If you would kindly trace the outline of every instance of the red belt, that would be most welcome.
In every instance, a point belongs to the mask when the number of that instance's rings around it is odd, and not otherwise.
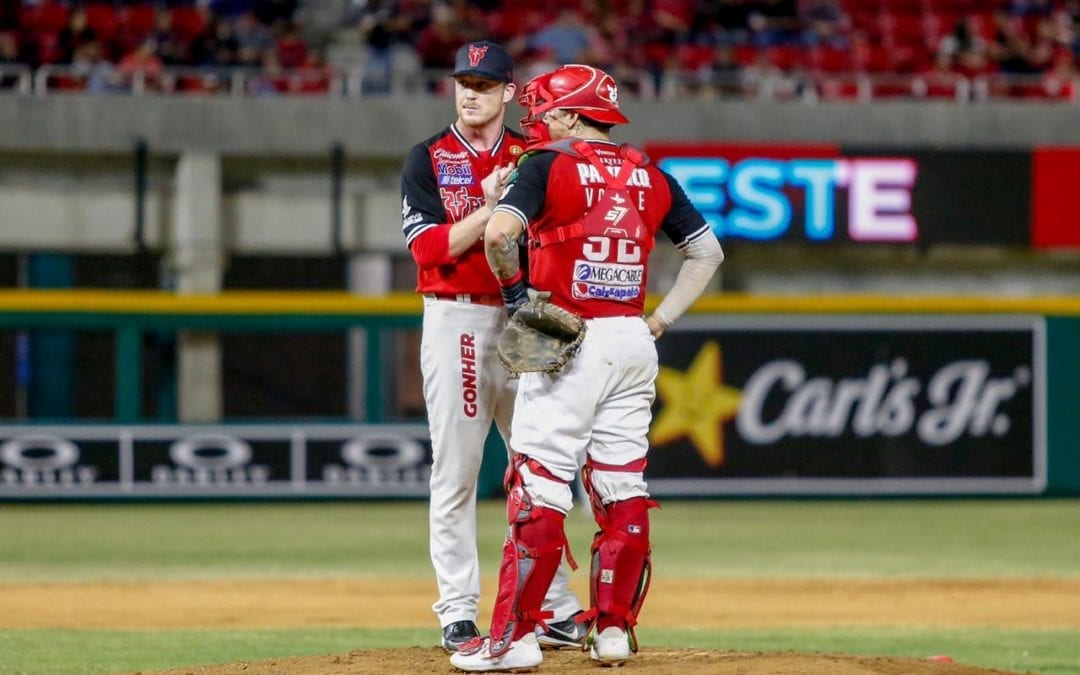
[[[424,293],[425,297],[438,300],[451,301],[467,304],[476,304],[490,306],[503,306],[504,302],[501,294],[463,294],[441,293]]]

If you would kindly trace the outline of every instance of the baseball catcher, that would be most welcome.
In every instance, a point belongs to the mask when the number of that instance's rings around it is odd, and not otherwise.
[[[544,662],[536,634],[545,630],[548,616],[541,601],[564,556],[570,560],[564,524],[574,502],[571,484],[581,470],[598,530],[590,550],[590,608],[579,617],[594,633],[588,654],[601,666],[616,666],[629,660],[638,647],[635,630],[652,575],[649,510],[655,506],[644,477],[658,360],[655,342],[704,290],[724,257],[719,241],[673,177],[652,165],[642,151],[610,140],[611,127],[629,122],[618,108],[618,87],[611,76],[589,65],[570,64],[533,78],[518,101],[529,111],[522,125],[530,142],[527,161],[519,162],[485,227],[485,253],[512,318],[500,341],[498,355],[505,368],[520,372],[511,433],[513,460],[508,471],[507,530],[489,636],[469,642],[450,658],[452,666],[467,672],[529,671]],[[648,257],[662,231],[685,257],[674,284],[650,315],[645,313]],[[519,236],[527,232],[529,285],[550,294],[550,301],[530,298],[519,262]]]

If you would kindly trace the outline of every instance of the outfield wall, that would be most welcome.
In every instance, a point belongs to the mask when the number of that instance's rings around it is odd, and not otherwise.
[[[706,296],[658,344],[662,367],[652,433],[649,478],[657,495],[747,496],[752,495],[1080,495],[1080,431],[1074,404],[1080,393],[1080,296],[1036,298],[833,296],[825,297]],[[387,331],[417,329],[420,303],[414,296],[361,297],[340,293],[228,293],[200,298],[154,292],[0,292],[0,330],[115,331],[115,418],[111,420],[46,420],[0,428],[0,497],[7,499],[273,497],[423,497],[431,451],[422,417],[396,424],[387,420],[387,394],[416,375],[395,371],[385,357]],[[367,334],[366,415],[364,420],[229,420],[209,426],[159,423],[143,414],[142,336],[187,329],[255,334],[317,330],[343,336],[354,328]],[[491,440],[482,480],[485,494],[498,494],[503,459],[498,442]]]

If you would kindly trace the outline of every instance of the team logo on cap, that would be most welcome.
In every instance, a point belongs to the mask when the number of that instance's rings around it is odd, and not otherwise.
[[[471,67],[475,68],[481,63],[488,49],[488,46],[469,45],[468,56]]]

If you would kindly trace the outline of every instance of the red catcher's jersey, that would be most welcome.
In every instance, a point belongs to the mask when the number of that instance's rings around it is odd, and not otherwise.
[[[643,229],[632,234],[618,225],[636,221],[631,216],[622,221],[602,197],[612,175],[604,176],[588,159],[555,151],[543,151],[524,159],[513,182],[496,209],[511,212],[528,225],[530,285],[551,293],[553,302],[586,318],[643,315],[646,290],[648,256],[654,246],[657,231],[663,229],[677,246],[708,231],[700,214],[696,211],[672,178],[651,164],[634,168],[626,181],[626,193]],[[619,147],[609,142],[590,142],[599,163],[615,171],[624,164]],[[598,232],[596,221],[607,220],[613,225]],[[605,214],[589,213],[599,202]]]
[[[506,127],[491,151],[476,151],[451,124],[445,130],[413,147],[404,164],[401,183],[403,230],[407,245],[418,265],[417,292],[457,294],[499,294],[499,285],[488,265],[481,239],[454,260],[448,255],[446,231],[450,225],[463,219],[485,203],[481,181],[497,167],[515,163],[525,148],[524,138]]]

